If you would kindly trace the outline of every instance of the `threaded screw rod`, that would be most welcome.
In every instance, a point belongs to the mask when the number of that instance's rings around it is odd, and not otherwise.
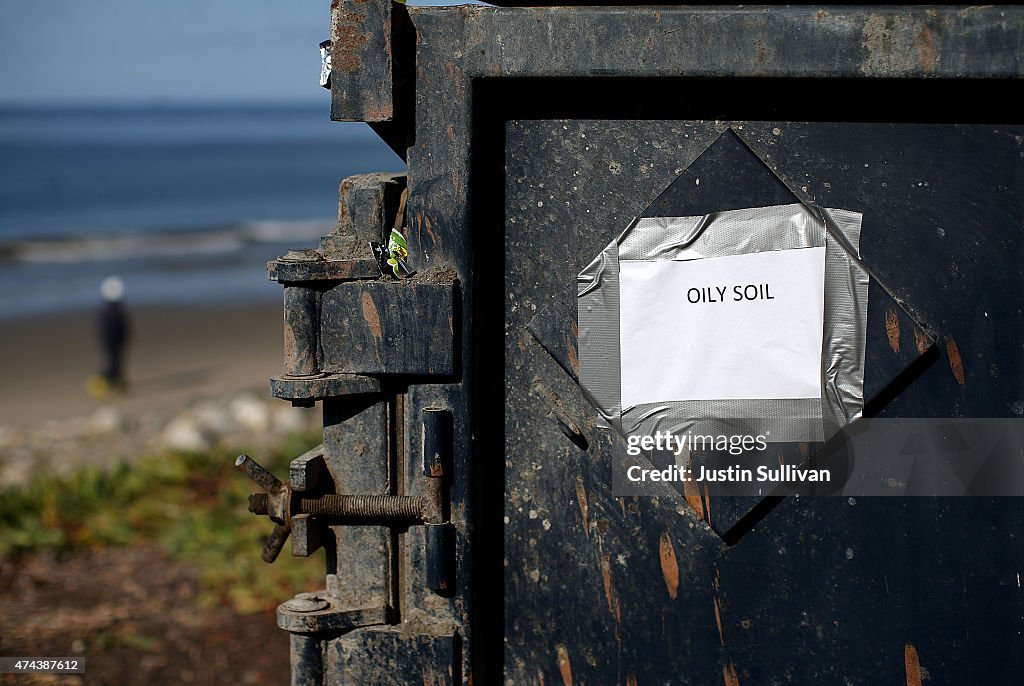
[[[408,521],[422,520],[427,499],[421,496],[361,495],[336,495],[332,494],[313,498],[297,495],[292,496],[292,509],[294,514],[308,514],[350,519]],[[269,496],[265,493],[258,493],[249,496],[249,511],[259,515],[269,514]]]

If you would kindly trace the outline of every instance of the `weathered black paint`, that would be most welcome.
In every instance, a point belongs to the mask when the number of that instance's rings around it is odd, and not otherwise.
[[[452,419],[450,413],[442,408],[425,408],[422,413],[423,465],[423,473],[424,477],[443,479],[446,471],[450,469],[451,461]]]
[[[271,393],[273,397],[296,401],[313,401],[329,397],[371,394],[377,394],[381,392],[380,380],[369,376],[350,374],[325,374],[312,378],[276,377],[270,379]]]
[[[1007,684],[1015,672],[1019,605],[1014,562],[994,569],[948,543],[975,527],[995,528],[1005,541],[1023,516],[1016,500],[957,502],[789,499],[745,524],[745,535],[727,536],[738,523],[734,500],[702,501],[702,514],[734,544],[730,549],[698,532],[685,508],[643,499],[616,501],[607,486],[612,456],[599,439],[583,454],[546,422],[542,396],[529,391],[538,376],[580,417],[591,411],[570,379],[524,329],[536,322],[532,305],[560,298],[568,280],[626,224],[646,198],[654,198],[726,125],[709,122],[522,120],[506,123],[507,330],[506,401],[506,597],[519,600],[506,605],[506,675],[518,684],[543,673],[546,681],[560,677],[558,644],[580,682],[621,683],[634,674],[638,682],[715,683],[733,668],[740,683],[772,683],[791,674],[796,680],[865,683],[901,676],[905,643],[914,644],[926,668],[967,679],[969,673]],[[955,307],[962,285],[949,287],[912,257],[934,241],[953,239],[978,251],[977,231],[998,235],[1002,248],[1020,255],[1018,193],[1001,193],[996,165],[1019,154],[1018,127],[995,144],[982,127],[918,125],[889,126],[734,122],[778,163],[779,171],[800,177],[827,204],[865,212],[862,252],[888,283],[905,295],[916,280],[928,285],[905,302],[936,317],[943,337],[966,304]],[[915,339],[913,320],[900,313],[901,351],[891,348],[883,291],[875,287],[869,321],[869,366],[895,371],[931,348],[930,338]],[[949,361],[931,353],[929,365],[882,413],[913,397],[920,411],[960,414],[963,392]],[[999,608],[988,607],[988,630],[972,622],[968,633],[952,631],[923,606],[954,611],[942,589],[961,579],[965,568],[980,581],[957,590],[955,603],[989,604],[1004,578]],[[989,396],[981,416],[1009,414],[1009,399],[998,400],[999,377],[973,378]],[[935,221],[984,203],[993,204],[984,223],[966,217],[940,238]],[[890,572],[921,606],[891,599],[885,588]],[[990,276],[1008,292],[1021,292],[1019,270]],[[1018,357],[1007,353],[1000,361],[1011,369],[1008,388],[1020,394]],[[1017,305],[1006,302],[996,321],[1020,321]],[[945,186],[935,195],[917,196],[918,182]],[[981,277],[994,253],[967,270]],[[921,507],[928,524],[902,519]],[[551,564],[573,550],[576,566]],[[879,659],[860,664],[855,656],[875,650]],[[575,185],[590,201],[572,204]],[[678,571],[664,560],[667,539]],[[979,298],[990,314],[1000,305]],[[980,134],[986,145],[963,145]],[[912,168],[899,162],[906,157],[919,158]],[[994,559],[1018,556],[1003,549]]]
[[[323,371],[362,374],[449,375],[453,372],[454,283],[451,278],[446,279],[447,283],[426,283],[415,278],[401,281],[368,281],[338,284],[323,294],[319,328]]]
[[[323,670],[322,647],[320,641],[313,636],[298,634],[291,634],[291,655],[292,665],[291,682],[292,686],[317,686],[323,683]]]

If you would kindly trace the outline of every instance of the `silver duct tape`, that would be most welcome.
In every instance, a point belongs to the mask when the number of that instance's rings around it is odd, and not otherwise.
[[[580,273],[578,297],[579,380],[584,393],[605,420],[620,430],[621,396],[619,317],[619,267],[617,242],[612,242]]]
[[[658,404],[646,404],[628,408],[620,416],[623,435],[654,435],[660,431],[670,431],[674,436],[697,435],[735,435],[764,436],[771,442],[823,441],[824,437],[822,406],[820,398],[802,399],[699,400],[675,401]]]
[[[824,246],[824,224],[802,204],[789,205],[733,210],[696,217],[662,217],[640,218],[619,239],[618,259],[623,261],[676,260],[694,260],[709,257],[721,257],[770,251]]]
[[[625,435],[650,435],[663,430],[674,432],[741,433],[770,436],[772,441],[819,441],[861,415],[864,406],[863,389],[869,275],[858,265],[861,214],[841,209],[822,210],[802,204],[723,211],[703,216],[637,218],[578,276],[579,378],[584,392],[606,421]],[[822,246],[826,248],[824,282],[825,299],[822,350],[822,395],[821,399],[711,400],[674,401],[622,408],[619,300],[619,261],[688,260]]]
[[[822,413],[825,426],[840,428],[862,415],[864,404],[864,385],[867,326],[869,275],[839,242],[844,237],[859,257],[860,232],[862,215],[844,210],[827,210],[840,234],[830,230],[826,235],[824,323],[822,356],[823,366],[823,384]]]

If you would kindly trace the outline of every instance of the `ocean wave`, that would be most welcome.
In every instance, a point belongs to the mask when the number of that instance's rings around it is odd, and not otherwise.
[[[54,263],[63,264],[128,260],[135,259],[231,254],[251,244],[296,242],[305,244],[331,231],[335,224],[328,219],[315,220],[268,220],[244,222],[237,225],[183,230],[109,232],[100,234],[20,240],[0,244],[0,260],[34,263]]]

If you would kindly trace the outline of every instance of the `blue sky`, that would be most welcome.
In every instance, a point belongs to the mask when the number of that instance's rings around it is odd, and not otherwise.
[[[0,7],[0,103],[111,103],[115,102],[250,101],[325,103],[329,94],[319,86],[319,42],[329,37],[330,0],[174,0],[166,3],[147,0],[48,0],[44,2],[5,0]],[[447,2],[415,4],[453,4]]]

